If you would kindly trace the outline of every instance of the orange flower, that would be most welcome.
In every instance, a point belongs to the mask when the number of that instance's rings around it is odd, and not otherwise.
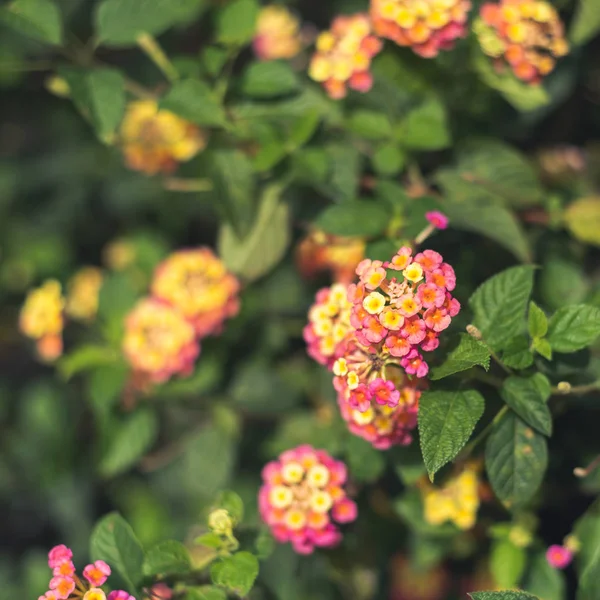
[[[178,163],[189,160],[206,147],[206,136],[199,128],[167,110],[159,110],[157,103],[152,100],[143,100],[130,102],[120,130],[121,143],[128,168],[152,175],[160,172],[169,173],[175,170]]]

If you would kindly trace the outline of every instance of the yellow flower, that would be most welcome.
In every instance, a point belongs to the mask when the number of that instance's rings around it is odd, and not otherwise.
[[[40,339],[49,335],[57,335],[61,333],[64,326],[63,311],[65,303],[61,290],[61,284],[55,280],[48,280],[40,287],[29,292],[20,314],[20,328],[23,334],[34,339]]]
[[[256,33],[253,43],[253,47],[256,54],[261,60],[288,59],[292,58],[300,52],[303,44],[299,19],[290,12],[286,7],[277,5],[270,5],[263,7],[258,15]]]
[[[83,320],[92,320],[96,315],[98,308],[99,294],[103,279],[102,271],[98,268],[92,267],[85,267],[75,274],[68,284],[68,291],[66,305],[66,311],[68,315],[74,319]]]

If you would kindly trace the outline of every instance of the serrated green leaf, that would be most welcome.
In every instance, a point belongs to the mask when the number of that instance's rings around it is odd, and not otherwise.
[[[143,567],[143,572],[145,576],[149,576],[177,574],[185,574],[191,570],[191,563],[189,553],[186,547],[180,542],[173,540],[165,540],[153,546],[146,552]]]
[[[522,262],[530,261],[531,255],[529,245],[524,229],[510,210],[498,204],[493,204],[486,200],[479,197],[477,190],[473,190],[473,196],[470,196],[468,201],[458,202],[453,201],[444,203],[444,212],[448,217],[453,228],[476,233],[490,238],[508,250]]]
[[[552,348],[549,341],[545,338],[535,338],[532,343],[533,349],[539,354],[548,360],[552,360]]]
[[[136,595],[137,591],[136,587],[143,577],[142,567],[144,555],[141,545],[129,524],[117,513],[110,513],[98,522],[91,535],[90,542],[90,555],[93,560],[103,560],[115,571],[119,574],[126,584],[129,592]]]
[[[359,109],[352,113],[347,123],[348,130],[362,138],[375,141],[380,140],[389,139],[391,135],[392,125],[388,117],[384,114],[371,110]]]
[[[502,363],[506,366],[513,369],[520,370],[525,369],[533,364],[534,360],[534,356],[529,347],[529,343],[527,339],[523,334],[515,337],[505,344],[501,357]]]
[[[550,436],[552,432],[552,417],[545,398],[543,397],[535,383],[530,378],[512,377],[508,377],[504,382],[500,392],[503,399],[509,407],[513,409],[527,424],[546,436]]]
[[[523,574],[526,565],[527,557],[525,549],[516,546],[507,539],[494,540],[491,551],[490,560],[490,570],[497,586],[504,588],[513,588],[518,585]]]
[[[548,462],[547,445],[545,438],[531,428],[517,415],[510,410],[499,422],[495,423],[486,445],[485,456],[486,468],[491,485],[496,495],[508,509],[516,509],[524,505],[538,489],[543,479]]]
[[[362,200],[358,200],[337,205],[333,205],[327,208],[320,214],[315,223],[318,228],[328,233],[343,236],[374,236],[384,231],[388,225],[389,214],[384,203]]]
[[[253,281],[263,276],[276,266],[283,257],[290,241],[289,210],[287,205],[280,200],[281,189],[276,183],[265,189],[258,210],[254,224],[248,234],[243,238],[238,237],[229,224],[224,224],[221,228],[218,242],[219,254],[227,266],[232,272],[241,276],[247,281]]]
[[[222,590],[213,586],[202,586],[197,588],[187,588],[184,598],[186,600],[227,600],[227,594]]]
[[[255,32],[255,25],[260,6],[256,0],[234,0],[221,9],[217,17],[216,30],[217,28],[217,40],[222,43],[232,45],[243,45],[252,40]]]
[[[223,587],[236,593],[241,596],[246,596],[252,587],[258,574],[259,568],[258,558],[249,552],[241,551],[229,557],[225,557],[211,566],[211,578],[214,584]]]
[[[119,422],[113,425],[114,429],[109,438],[109,445],[101,459],[98,469],[102,477],[113,477],[124,472],[136,463],[150,448],[155,441],[158,433],[158,420],[156,414],[151,409],[140,409],[125,417]]]
[[[590,345],[600,334],[600,308],[583,304],[559,308],[549,321],[547,338],[554,351],[565,353],[574,352]]]
[[[600,30],[600,2],[597,0],[579,0],[577,3],[577,8],[574,16],[571,22],[569,37],[573,44],[582,45],[592,39]]]
[[[98,5],[95,17],[96,31],[101,43],[118,46],[135,44],[140,34],[145,33],[156,35],[177,23],[191,20],[204,4],[205,0],[105,0]]]
[[[126,101],[125,94],[125,79],[119,70],[111,68],[104,68],[91,70],[70,67],[58,70],[69,85],[71,98],[78,109],[86,119],[90,121],[100,140],[107,142],[111,142],[124,114]]]
[[[470,592],[468,595],[474,600],[540,600],[540,599],[526,592],[517,590],[507,590],[505,591],[492,591]]]
[[[299,82],[296,74],[288,63],[281,61],[267,61],[265,62],[255,62],[250,65],[241,78],[241,90],[243,94],[250,97],[259,99],[270,98],[291,93],[299,89]]]
[[[437,98],[429,98],[422,104],[409,112],[402,124],[397,140],[404,146],[412,150],[439,150],[447,147],[451,141],[449,129],[447,124],[445,107]]]
[[[502,350],[510,340],[522,332],[524,328],[526,311],[533,284],[533,278],[534,266],[520,266],[510,268],[490,278],[477,289],[470,299],[469,303],[475,315],[475,324],[481,332],[486,343],[494,350]]]
[[[59,8],[52,0],[15,0],[0,8],[0,21],[23,34],[37,40],[55,45],[61,45],[63,36],[63,29],[62,18]]]
[[[219,126],[224,124],[226,120],[224,109],[214,93],[206,83],[195,79],[186,79],[175,83],[164,97],[160,100],[160,108],[168,110],[195,124],[203,126]]]
[[[548,320],[543,310],[531,300],[529,304],[528,323],[528,329],[529,333],[532,338],[540,338],[546,335],[548,328]]]
[[[385,176],[391,176],[397,174],[404,166],[406,157],[403,151],[395,143],[392,142],[386,143],[378,147],[373,154],[372,159],[373,166],[376,172]]]
[[[489,369],[491,352],[488,347],[484,344],[467,334],[461,334],[458,346],[449,353],[442,365],[433,369],[429,378],[435,381],[456,373],[466,370],[477,365],[482,366],[486,371]]]
[[[444,391],[424,391],[419,401],[418,421],[421,449],[427,470],[431,479],[440,468],[453,459],[467,442],[484,411],[484,399],[476,390],[459,391],[450,392]]]

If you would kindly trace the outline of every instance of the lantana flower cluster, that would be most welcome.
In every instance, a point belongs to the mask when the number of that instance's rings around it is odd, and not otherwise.
[[[73,555],[71,549],[64,545],[58,545],[51,549],[48,555],[48,564],[54,574],[49,583],[49,590],[37,600],[62,600],[71,599],[94,600],[136,600],[130,594],[122,590],[111,591],[107,596],[102,587],[112,572],[109,565],[103,561],[99,560],[87,565],[82,572],[82,577],[78,576],[72,559]]]
[[[479,465],[471,464],[466,466],[461,473],[451,479],[441,488],[433,486],[427,482],[422,489],[424,504],[424,518],[430,525],[440,525],[448,521],[452,522],[459,528],[463,530],[471,529],[475,525],[477,512],[480,504],[478,475]]]
[[[260,10],[257,20],[256,31],[253,41],[253,51],[260,60],[290,59],[294,57],[301,51],[303,44],[303,37],[299,18],[290,12],[285,6],[277,5],[267,5]]]
[[[334,282],[348,284],[352,282],[355,276],[355,267],[364,257],[366,245],[364,239],[356,237],[345,237],[328,234],[315,228],[299,243],[296,254],[298,268],[304,277],[310,277],[321,271],[330,271]]]
[[[428,59],[437,56],[440,50],[450,50],[457,39],[465,37],[467,33],[467,20],[471,4],[469,0],[371,0],[370,12],[374,30],[377,35],[391,40],[401,46],[408,46],[417,54]]]
[[[329,96],[334,99],[340,99],[346,96],[347,87],[364,93],[370,90],[373,84],[373,78],[370,72],[371,62],[374,56],[379,53],[382,47],[382,42],[373,34],[370,20],[367,14],[357,13],[353,15],[344,15],[336,17],[333,22],[330,30],[324,32],[319,35],[316,42],[316,51],[311,60],[309,68],[309,76],[314,80],[322,83]]]
[[[154,100],[140,100],[129,103],[120,130],[120,142],[127,166],[132,169],[151,175],[159,173],[171,173],[177,168],[178,163],[188,161],[205,148],[207,141],[206,134],[198,127],[167,110],[160,109]]]
[[[67,286],[66,312],[68,316],[75,320],[91,322],[96,316],[98,309],[100,291],[103,281],[103,274],[100,268],[91,266],[82,268],[72,277]]]
[[[62,354],[63,348],[62,334],[65,322],[64,317],[65,300],[60,283],[52,279],[46,281],[39,287],[30,291],[20,312],[19,325],[21,332],[26,336],[36,341],[37,352],[42,359],[48,361],[56,360]]]
[[[325,451],[315,449],[308,445],[301,445],[296,448],[283,452],[277,460],[269,462],[264,468],[262,474],[263,484],[259,492],[259,508],[262,520],[269,526],[275,539],[280,543],[290,542],[294,550],[301,554],[311,554],[315,547],[330,547],[338,544],[342,537],[338,524],[349,523],[357,518],[357,505],[348,497],[344,487],[347,480],[347,472],[345,464],[334,459]]]
[[[324,288],[318,291],[316,295],[316,301],[309,310],[308,317],[309,321],[303,331],[304,340],[306,341],[308,354],[319,363],[331,368],[335,360],[343,349],[343,342],[351,331],[350,316],[351,305],[347,298],[347,286],[340,284],[334,284],[333,286]]]
[[[486,3],[481,8],[480,17],[473,25],[484,53],[493,58],[498,69],[510,67],[517,78],[531,84],[539,84],[544,76],[548,75],[555,67],[557,59],[566,55],[569,49],[564,33],[564,27],[555,8],[549,3],[543,0],[502,0],[498,3]]]
[[[194,363],[200,352],[200,339],[220,332],[226,319],[235,315],[239,309],[239,282],[225,267],[221,260],[207,247],[174,252],[156,268],[151,286],[151,296],[141,299],[127,317],[123,348],[124,354],[136,373],[146,377],[151,382],[160,384],[176,374],[185,376],[192,372]]]

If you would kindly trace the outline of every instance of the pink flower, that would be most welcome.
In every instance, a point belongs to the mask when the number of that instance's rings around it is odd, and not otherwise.
[[[446,298],[443,289],[440,288],[431,283],[427,283],[419,286],[417,292],[417,297],[425,308],[440,307],[443,305]]]
[[[75,567],[72,561],[66,561],[53,568],[53,575],[57,577],[63,576],[64,577],[72,577],[75,573]]]
[[[92,564],[86,566],[83,571],[83,575],[93,587],[99,587],[104,584],[106,580],[111,573],[111,570],[108,564],[101,560],[97,560]]]
[[[439,347],[439,340],[437,332],[432,330],[428,330],[424,339],[421,344],[421,348],[425,351],[429,352],[434,350]]]
[[[425,324],[428,328],[438,332],[445,330],[451,324],[451,317],[444,308],[430,308],[423,315]]]
[[[361,383],[358,387],[350,392],[349,402],[351,406],[352,406],[361,412],[365,412],[369,408],[372,395],[367,385]]]
[[[400,393],[395,387],[394,383],[391,381],[385,381],[379,377],[369,383],[369,391],[372,398],[380,405],[386,405],[392,407],[396,406],[399,403]]]
[[[122,590],[117,590],[110,592],[108,595],[107,600],[135,600],[135,598],[127,592]]]
[[[386,338],[385,345],[388,349],[391,355],[395,357],[402,357],[407,355],[411,350],[411,345],[409,341],[399,336],[390,335]]]
[[[346,523],[354,521],[357,517],[358,511],[356,503],[348,498],[345,498],[336,504],[333,509],[332,513],[333,519],[339,523]]]
[[[395,270],[400,271],[404,270],[407,266],[411,264],[412,260],[412,250],[406,246],[402,246],[398,251],[392,259],[390,263],[385,264],[386,267]]]
[[[420,343],[426,337],[426,322],[416,316],[406,320],[404,326],[401,331],[401,336],[407,339],[410,344],[415,345]]]
[[[432,225],[438,229],[442,230],[447,228],[448,224],[448,217],[442,213],[438,211],[430,211],[425,214],[427,221]]]
[[[552,545],[547,549],[546,558],[548,562],[553,568],[560,569],[566,568],[571,562],[573,558],[573,552],[565,547],[560,545]]]
[[[427,364],[423,359],[422,355],[414,348],[400,361],[407,374],[415,375],[419,378],[425,377],[427,375],[429,368]]]
[[[443,263],[443,258],[441,254],[429,249],[427,249],[422,252],[417,254],[415,257],[415,262],[418,262],[422,267],[424,271],[430,271],[434,270],[439,267]]]
[[[53,590],[59,600],[63,600],[69,597],[75,588],[75,582],[72,578],[68,577],[53,577],[50,581],[49,588]]]
[[[67,546],[63,545],[58,545],[51,549],[48,555],[48,564],[51,569],[53,569],[61,564],[65,562],[71,561],[73,554],[71,550]]]

